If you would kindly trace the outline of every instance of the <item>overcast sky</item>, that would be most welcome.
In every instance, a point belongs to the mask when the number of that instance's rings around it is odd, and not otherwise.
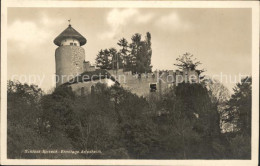
[[[46,91],[56,85],[53,79],[55,75],[55,50],[57,47],[53,42],[54,38],[58,36],[68,25],[68,19],[72,20],[71,25],[87,39],[87,44],[83,46],[86,53],[86,60],[94,64],[96,55],[100,49],[113,47],[118,48],[116,44],[120,38],[125,37],[130,42],[131,36],[135,33],[140,33],[144,37],[146,32],[150,32],[152,37],[152,50],[153,48],[152,60],[153,70],[160,69],[177,69],[174,65],[176,57],[186,52],[190,52],[204,64],[200,67],[208,69],[205,74],[210,75],[223,73],[234,77],[240,74],[251,75],[251,9],[183,9],[132,9],[122,8],[118,9],[110,8],[8,8],[8,80],[14,75],[38,75],[45,80],[41,86]],[[235,84],[225,84],[230,90]],[[41,84],[38,80],[35,84]]]

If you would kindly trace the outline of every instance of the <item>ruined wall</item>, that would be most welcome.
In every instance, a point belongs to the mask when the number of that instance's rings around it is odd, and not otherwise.
[[[184,82],[188,83],[187,79],[189,78],[190,75],[194,75],[197,76],[197,75],[196,71],[179,71],[173,72],[172,70],[168,71],[156,71],[152,73],[137,75],[139,74],[133,74],[133,76],[131,72],[123,72],[123,70],[109,70],[108,72],[113,76],[115,77],[122,87],[126,89],[139,96],[143,96],[146,97],[152,94],[159,96],[175,86],[178,86],[178,83]],[[96,83],[100,82],[99,79],[98,81],[94,81],[82,83],[72,84],[71,86],[73,90],[77,95],[81,95],[82,93],[82,89],[84,94],[89,94],[91,91],[91,86],[95,86]],[[150,92],[150,84],[156,84],[156,91],[154,92]],[[113,84],[108,83],[108,79],[103,79],[101,83],[105,83],[110,86]],[[179,75],[180,77],[175,77]],[[180,79],[178,80],[176,82],[176,79]],[[197,79],[194,81],[197,81],[198,77]],[[181,79],[179,78],[184,77]]]
[[[135,74],[133,76],[131,72],[125,72],[121,69],[117,71],[115,70],[109,70],[109,74],[110,73],[115,77],[122,87],[129,90],[133,93],[137,94],[139,96],[147,96],[150,94],[150,84],[156,84],[156,89],[157,87],[156,93],[161,94],[162,94],[166,91],[175,86],[178,86],[178,83],[183,83],[181,82],[190,83],[198,83],[199,80],[197,72],[193,70],[188,69],[183,71],[178,71],[178,69],[175,73],[173,70],[165,71],[156,71],[152,73],[142,74],[141,75]]]
[[[84,72],[89,70],[90,66],[90,62],[88,61],[84,61],[83,64],[83,68]]]
[[[87,71],[95,71],[96,70],[95,66],[92,66],[89,61],[85,61],[83,62],[83,66],[84,70],[83,68],[84,72]]]
[[[80,82],[73,84],[70,85],[70,88],[71,86],[73,92],[75,92],[75,94],[81,96],[79,95],[84,95],[91,94],[91,89],[92,85],[94,88],[97,83],[101,83],[105,84],[109,87],[113,85],[115,83],[112,80],[108,79],[102,79],[100,80],[91,81],[85,82]]]
[[[109,73],[113,75],[117,80],[120,84],[120,85],[126,89],[131,91],[131,92],[136,94],[139,96],[148,96],[150,93],[150,84],[156,84],[157,89],[156,92],[157,93],[164,93],[164,91],[168,90],[173,85],[171,77],[167,77],[168,75],[166,72],[161,74],[160,77],[156,72],[152,73],[145,74],[141,74],[141,77],[137,74],[132,75],[131,73],[127,72],[123,72],[122,70],[118,70],[116,76],[116,71],[110,70],[109,69]]]
[[[57,48],[55,52],[56,72],[56,80],[57,78],[56,86],[58,86],[68,81],[73,78],[77,75],[82,73],[84,71],[83,64],[85,57],[85,52],[83,48],[79,46],[61,46]]]

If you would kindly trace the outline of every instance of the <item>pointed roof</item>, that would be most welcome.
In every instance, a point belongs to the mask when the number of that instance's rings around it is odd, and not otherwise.
[[[54,43],[59,46],[61,45],[61,41],[67,38],[72,38],[77,39],[80,43],[81,46],[85,44],[86,44],[87,41],[85,37],[84,37],[78,32],[69,24],[68,28],[64,30],[61,34],[54,39]]]

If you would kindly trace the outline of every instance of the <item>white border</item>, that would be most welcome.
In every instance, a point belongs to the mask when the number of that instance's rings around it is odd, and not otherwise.
[[[258,165],[259,129],[259,2],[255,1],[234,1],[230,2],[216,1],[212,2],[200,1],[179,1],[175,2],[167,1],[148,1],[144,2],[136,1],[75,1],[32,1],[10,0],[2,2],[1,19],[1,63],[1,130],[1,164],[10,165],[48,165],[52,164],[63,165],[126,165],[222,165],[220,166],[229,165]],[[92,160],[94,159],[88,160],[74,160],[64,159],[60,160],[34,159],[29,160],[19,159],[7,159],[7,109],[7,65],[7,38],[6,34],[7,30],[7,7],[68,7],[72,8],[81,7],[89,7],[93,8],[98,7],[107,7],[112,8],[116,7],[137,8],[251,8],[252,10],[252,52],[252,74],[253,78],[252,97],[252,158],[251,160]]]

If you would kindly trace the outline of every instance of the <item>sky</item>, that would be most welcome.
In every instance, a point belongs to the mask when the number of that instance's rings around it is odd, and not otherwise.
[[[72,27],[84,36],[87,40],[87,44],[82,46],[85,50],[85,60],[94,64],[96,55],[100,49],[115,47],[119,49],[117,45],[118,40],[124,37],[130,42],[132,34],[141,33],[144,40],[146,32],[150,32],[152,37],[152,60],[153,70],[160,69],[169,70],[173,70],[177,69],[174,65],[178,56],[188,52],[194,55],[202,64],[200,68],[206,68],[205,74],[210,76],[217,75],[226,75],[225,79],[232,79],[228,83],[224,80],[224,84],[230,91],[238,80],[239,74],[246,75],[251,75],[252,34],[251,9],[206,9],[199,8],[195,9],[185,8],[122,8],[8,8],[8,24],[7,30],[8,34],[7,49],[7,79],[17,79],[22,82],[26,82],[26,78],[31,77],[31,83],[38,84],[45,92],[55,87],[55,49],[58,47],[52,42],[68,25],[68,20],[71,19]]]

